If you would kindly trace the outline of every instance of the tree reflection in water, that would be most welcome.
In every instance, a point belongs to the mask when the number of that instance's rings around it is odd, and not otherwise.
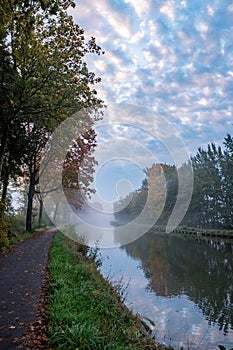
[[[189,237],[155,233],[152,232],[132,243],[121,247],[132,257],[141,260],[142,268],[149,282],[148,288],[152,290],[159,296],[173,296],[182,294],[186,294],[202,311],[210,326],[211,325],[217,324],[220,331],[227,335],[229,329],[233,329],[233,245],[229,243],[198,238],[194,239]]]

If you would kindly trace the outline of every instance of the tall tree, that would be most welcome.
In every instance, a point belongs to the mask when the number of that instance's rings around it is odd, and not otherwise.
[[[27,70],[27,64],[24,71],[23,61],[24,56],[28,50],[33,51],[32,36],[36,28],[35,13],[35,8],[42,13],[46,12],[54,15],[58,9],[58,1],[45,0],[41,1],[31,0],[10,0],[8,1],[0,0],[0,93],[1,109],[0,132],[0,138],[1,142],[0,151],[0,177],[4,159],[7,149],[8,136],[13,123],[21,120],[23,113],[22,107],[24,98],[25,78],[25,70]],[[74,5],[72,1],[66,1],[67,6]],[[21,51],[21,58],[18,56]]]
[[[225,138],[223,143],[225,148],[223,152],[223,156],[221,158],[221,168],[223,188],[223,205],[224,210],[223,214],[224,226],[228,228],[232,228],[233,226],[233,138],[229,133]]]
[[[36,183],[35,178],[38,171],[38,159],[45,144],[56,127],[67,118],[81,109],[92,108],[94,119],[100,117],[103,103],[96,95],[96,90],[90,87],[101,80],[95,77],[94,73],[90,73],[84,60],[86,54],[90,53],[101,54],[101,49],[96,43],[94,37],[86,43],[83,29],[73,22],[73,18],[67,14],[68,5],[74,5],[73,1],[15,1],[11,0],[2,7],[3,16],[0,27],[1,33],[1,54],[3,58],[0,69],[1,75],[1,94],[3,101],[2,117],[0,123],[1,146],[0,151],[0,173],[4,164],[4,159],[9,158],[11,141],[10,133],[12,129],[24,128],[26,139],[24,150],[21,141],[16,139],[15,143],[20,143],[22,154],[17,155],[17,160],[28,167],[30,178],[29,192],[33,199]],[[31,228],[29,223],[26,228]]]
[[[193,216],[192,222],[196,222],[197,226],[210,227],[216,227],[221,223],[222,207],[222,186],[220,166],[221,148],[217,148],[214,143],[207,145],[207,150],[199,148],[197,154],[192,158],[192,162],[194,170],[194,189],[191,204],[189,210],[189,214]]]

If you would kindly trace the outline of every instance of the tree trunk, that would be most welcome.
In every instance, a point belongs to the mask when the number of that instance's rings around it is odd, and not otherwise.
[[[39,214],[38,221],[38,225],[41,226],[42,222],[43,208],[43,201],[40,197],[39,199],[39,205],[40,203],[39,208]]]
[[[3,130],[1,141],[0,152],[0,177],[1,179],[3,165],[5,157],[5,153],[7,144],[8,132],[8,125],[5,130]]]
[[[57,217],[58,209],[59,205],[59,201],[58,203],[57,201],[55,209],[53,216],[53,222],[56,221]]]
[[[32,218],[33,200],[35,192],[35,180],[36,172],[37,171],[33,170],[31,171],[30,172],[30,179],[28,195],[27,211],[26,216],[26,231],[31,232],[32,230]]]
[[[9,168],[7,165],[5,168],[4,174],[2,180],[2,192],[1,201],[2,203],[6,202],[7,195],[7,191],[9,182]]]

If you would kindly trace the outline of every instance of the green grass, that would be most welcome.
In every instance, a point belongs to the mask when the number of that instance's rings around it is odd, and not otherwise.
[[[59,232],[55,237],[50,251],[49,278],[47,293],[48,346],[50,349],[79,350],[129,350],[162,349],[151,339],[145,336],[142,330],[142,321],[124,306],[115,290],[100,274],[97,269],[97,264],[83,254],[85,249],[77,243],[73,243]]]

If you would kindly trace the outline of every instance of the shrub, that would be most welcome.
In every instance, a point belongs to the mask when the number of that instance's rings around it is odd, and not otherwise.
[[[0,203],[0,250],[2,250],[9,245],[8,231],[10,227],[10,220],[8,215],[6,212],[6,208],[5,203]]]

